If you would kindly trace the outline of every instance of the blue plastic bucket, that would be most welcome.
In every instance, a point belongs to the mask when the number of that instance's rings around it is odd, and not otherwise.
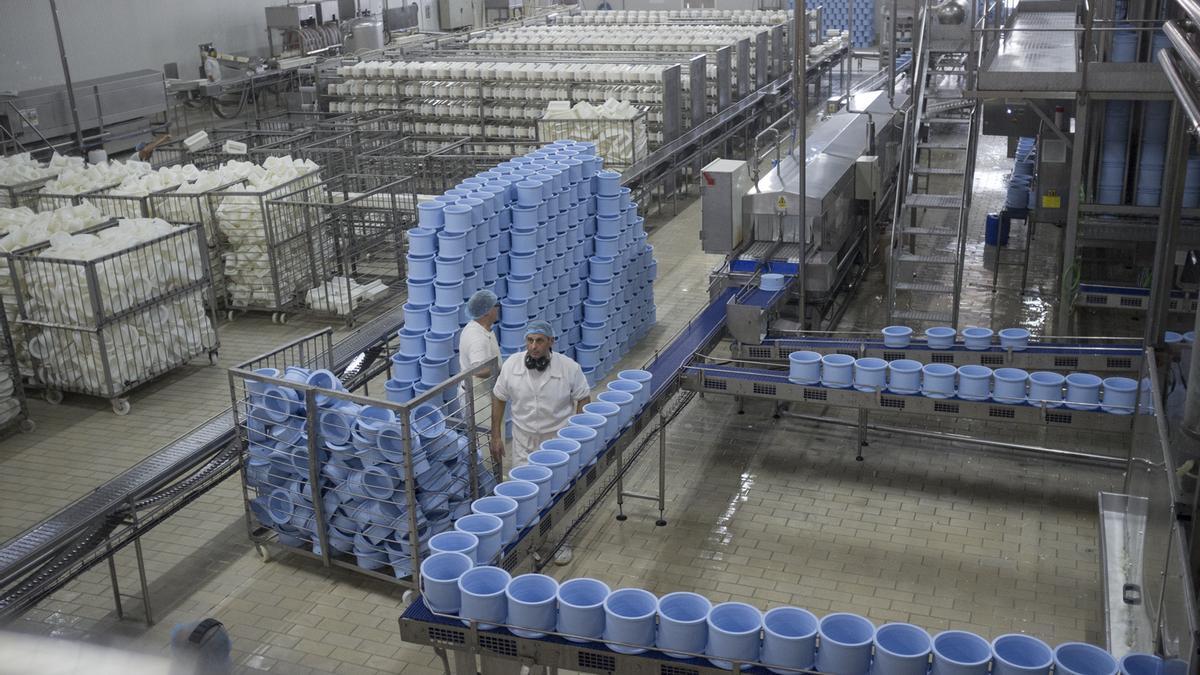
[[[478,539],[478,546],[476,552],[476,559],[481,563],[491,563],[496,557],[502,548],[503,522],[499,517],[488,514],[472,514],[459,518],[455,523],[455,530],[475,535]]]
[[[615,171],[607,170],[603,170],[596,174],[594,183],[595,187],[595,195],[602,196],[619,197],[620,191],[620,174]]]
[[[620,257],[621,253],[621,245],[620,238],[615,236],[609,237],[597,235],[594,239],[595,249],[594,255],[600,257],[610,257],[615,259]]]
[[[987,400],[991,395],[992,369],[981,365],[970,364],[958,367],[958,396],[966,400],[979,401]]]
[[[839,388],[848,388],[852,385],[854,357],[848,355],[835,353],[821,356],[821,384],[826,387]]]
[[[505,592],[508,602],[508,622],[511,632],[521,637],[532,638],[542,638],[546,631],[553,631],[557,623],[557,597],[558,583],[551,577],[539,574],[524,574],[511,579]]]
[[[813,351],[794,351],[789,354],[789,381],[796,384],[815,384],[820,381],[821,365],[821,354]]]
[[[1099,406],[1100,392],[1102,381],[1098,376],[1088,373],[1071,373],[1066,376],[1066,403],[1067,407],[1078,410],[1094,410]]]
[[[927,397],[934,398],[947,398],[955,395],[955,381],[957,370],[953,365],[942,363],[932,363],[922,366],[922,394]]]
[[[1119,664],[1121,675],[1163,675],[1164,669],[1164,662],[1162,658],[1156,655],[1143,653],[1128,653],[1121,658]]]
[[[473,214],[471,206],[460,201],[456,203],[448,205],[443,209],[445,230],[455,233],[465,233],[471,231],[473,223]]]
[[[619,421],[620,407],[614,404],[602,401],[596,401],[586,404],[583,408],[584,412],[590,414],[599,415],[605,418],[606,422],[601,440],[602,445],[605,446],[619,435]]]
[[[625,588],[610,592],[603,604],[605,623],[602,636],[607,647],[619,653],[628,654],[639,654],[655,644],[656,630],[655,616],[658,610],[658,598],[647,590],[633,588]]]
[[[609,587],[601,581],[588,578],[576,578],[563,582],[559,587],[557,593],[558,606],[557,631],[571,642],[585,642],[602,638],[605,626],[605,616],[604,603],[610,593]]]
[[[518,531],[523,530],[536,522],[538,513],[538,486],[532,482],[524,481],[507,481],[498,484],[493,491],[494,495],[511,499],[517,504],[516,519],[516,526]]]
[[[643,385],[637,382],[630,380],[622,379],[618,378],[609,382],[607,386],[609,391],[616,391],[631,394],[634,399],[635,414],[643,408],[648,398],[648,393]]]
[[[980,351],[990,348],[993,334],[992,330],[988,328],[978,327],[966,327],[962,332],[965,347],[971,350]]]
[[[698,594],[687,592],[677,592],[665,595],[659,599],[658,612],[658,630],[655,644],[664,654],[673,658],[692,658],[690,654],[704,654],[708,636],[707,617],[713,606],[708,599]]]
[[[512,468],[508,475],[511,481],[523,481],[532,483],[538,488],[536,504],[539,512],[547,507],[551,502],[553,495],[552,481],[553,471],[545,466],[533,465],[532,464]]]
[[[598,452],[599,446],[598,441],[599,435],[596,430],[588,427],[572,425],[568,425],[556,433],[558,438],[573,441],[579,445],[579,462],[582,468],[590,465],[594,460]]]
[[[1047,644],[1036,638],[1021,634],[1007,634],[995,638],[992,642],[993,663],[992,675],[1048,675],[1053,664],[1053,653]]]
[[[909,346],[913,332],[912,328],[905,326],[889,326],[882,329],[883,340],[885,347],[896,349],[902,349]]]
[[[1102,409],[1107,413],[1124,415],[1132,414],[1137,405],[1139,383],[1135,380],[1123,377],[1110,377],[1103,380]]]
[[[610,280],[613,278],[615,259],[610,257],[597,256],[593,256],[588,259],[588,273],[589,279],[599,280]]]
[[[879,627],[874,636],[875,656],[870,671],[872,675],[925,675],[928,669],[932,643],[930,636],[924,629],[910,624],[900,623],[890,623]]]
[[[725,669],[733,668],[730,660],[747,661],[757,661],[759,657],[760,642],[759,635],[762,625],[762,613],[756,608],[748,604],[736,602],[726,602],[714,606],[710,611],[707,618],[708,635],[705,653],[713,665]]]
[[[1027,387],[1029,376],[1027,371],[1016,368],[999,368],[994,371],[994,389],[992,397],[996,402],[1012,404],[1024,403],[1028,398]]]
[[[598,303],[602,303],[611,299],[613,294],[613,284],[612,280],[598,281],[589,279],[587,284],[588,288],[588,300]]]
[[[869,392],[882,391],[886,385],[886,375],[888,363],[882,359],[870,357],[855,359],[854,364],[854,388],[860,391]]]
[[[423,560],[420,569],[421,592],[427,607],[434,612],[442,614],[457,614],[461,607],[461,597],[457,582],[463,574],[474,566],[474,560],[465,554],[456,552],[443,552],[434,554]]]
[[[421,376],[421,382],[430,386],[435,386],[449,378],[449,359],[431,359],[427,357],[420,358]]]
[[[459,325],[460,303],[445,306],[435,305],[430,308],[430,330],[442,333],[453,333],[458,330]]]
[[[467,556],[477,563],[475,557],[479,542],[478,537],[470,533],[450,530],[433,535],[428,542],[431,554],[447,552],[456,552]]]
[[[817,618],[809,611],[793,607],[777,607],[766,612],[763,616],[763,628],[764,634],[760,659],[772,672],[784,674],[792,672],[796,669],[811,669],[815,660],[816,637],[819,625]],[[780,668],[770,668],[771,664]]]
[[[506,589],[511,580],[509,573],[501,568],[490,566],[480,566],[463,573],[458,582],[461,598],[460,618],[468,625],[470,620],[475,620],[480,630],[490,630],[507,621],[507,606]]]
[[[951,630],[939,633],[933,640],[933,663],[930,675],[987,675],[992,654],[990,644],[978,635],[964,631]]]
[[[570,476],[568,472],[569,457],[567,453],[556,450],[537,450],[529,454],[529,464],[543,466],[552,471],[551,486],[551,494],[557,494],[567,487],[570,481]]]
[[[455,347],[454,342],[456,336],[452,333],[445,333],[431,330],[426,332],[424,336],[425,354],[427,358],[437,360],[448,359],[454,356]]]
[[[534,297],[534,280],[532,276],[510,275],[507,279],[507,283],[508,297],[515,300],[529,300]]]
[[[414,395],[412,386],[413,380],[398,381],[393,379],[390,379],[385,382],[385,396],[388,401],[394,403],[403,403],[412,399]]]
[[[1118,663],[1108,652],[1096,646],[1084,643],[1074,642],[1059,644],[1054,650],[1055,675],[1115,675],[1118,671]]]
[[[558,438],[554,438],[543,441],[539,446],[539,450],[555,450],[567,454],[568,458],[567,472],[569,479],[573,479],[579,472],[582,462],[581,450],[582,448],[581,444],[573,440]]]
[[[596,448],[593,459],[603,452],[607,447],[609,441],[605,438],[608,422],[608,418],[602,415],[598,415],[584,412],[585,413],[572,416],[568,418],[568,425],[587,427],[598,433],[595,440]]]
[[[1030,337],[1030,333],[1027,329],[1021,328],[1006,328],[999,331],[1000,344],[1003,348],[1015,351],[1024,351],[1028,346],[1028,342]]]
[[[618,426],[622,429],[628,426],[631,422],[636,411],[636,405],[634,395],[624,392],[610,390],[600,393],[596,396],[597,400],[617,405],[619,407],[618,420]]]
[[[493,515],[501,519],[503,527],[501,536],[502,546],[515,541],[517,530],[517,514],[518,505],[515,500],[507,497],[494,495],[484,497],[474,500],[471,507],[473,513]]]
[[[430,320],[429,305],[417,305],[410,303],[403,304],[404,318],[403,327],[417,333],[422,333],[430,328]]]
[[[819,624],[820,648],[817,653],[816,670],[843,675],[865,675],[868,671],[871,660],[871,648],[876,628],[866,618],[850,613],[833,613],[823,617]]]
[[[1036,371],[1030,373],[1028,403],[1035,406],[1058,407],[1062,406],[1063,397],[1064,375],[1048,371]]]
[[[932,327],[924,331],[926,342],[928,348],[938,350],[951,349],[954,345],[957,333],[953,327],[941,327]]]
[[[408,302],[421,305],[434,304],[434,296],[433,279],[419,279],[411,277],[406,282],[408,293]]]

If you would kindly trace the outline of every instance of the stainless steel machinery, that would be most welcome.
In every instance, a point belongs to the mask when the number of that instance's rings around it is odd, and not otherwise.
[[[338,21],[338,0],[322,0],[317,2],[271,6],[265,8],[269,47],[272,58],[310,55],[342,45],[342,35]]]
[[[851,94],[847,108],[818,122],[804,143],[773,162],[774,166],[741,196],[740,214],[731,215],[722,192],[737,184],[736,167],[716,162],[706,167],[701,237],[706,251],[729,254],[729,259],[717,275],[742,278],[767,272],[783,274],[794,282],[801,276],[808,304],[821,304],[832,298],[848,279],[853,268],[861,268],[866,259],[869,228],[895,181],[900,135],[898,110],[906,104],[908,94],[898,91],[894,104],[889,104],[886,90],[872,90]],[[806,174],[804,191],[806,223],[800,224],[801,179],[799,162],[801,146],[805,149]]]

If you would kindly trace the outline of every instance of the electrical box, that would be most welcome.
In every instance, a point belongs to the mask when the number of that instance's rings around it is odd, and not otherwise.
[[[717,159],[705,166],[701,172],[702,221],[700,235],[704,253],[730,253],[741,244],[743,237],[743,220],[742,205],[743,197],[752,187],[747,162],[738,160]]]
[[[878,156],[863,155],[857,158],[855,164],[855,198],[859,200],[873,201],[877,198],[881,188],[880,162]]]
[[[469,28],[474,25],[477,15],[481,13],[477,4],[485,0],[438,0],[440,26],[442,30],[452,30],[462,28]]]

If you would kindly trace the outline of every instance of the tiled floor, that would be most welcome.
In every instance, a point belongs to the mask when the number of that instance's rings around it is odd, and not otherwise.
[[[1030,631],[1054,643],[1071,639],[1102,640],[1094,495],[1119,486],[1119,472],[988,453],[967,444],[874,434],[865,462],[855,462],[853,429],[771,417],[771,408],[758,402],[738,416],[728,398],[696,398],[668,428],[668,526],[657,528],[651,502],[626,502],[627,522],[616,522],[614,497],[607,497],[577,531],[573,564],[544,570],[560,579],[581,574],[600,578],[611,586],[641,586],[658,593],[695,589],[716,600],[741,599],[763,607],[794,603],[822,614],[834,610],[859,611],[877,622],[910,621],[935,631],[953,626],[991,636],[1010,631]],[[247,539],[237,481],[230,480],[195,502],[143,539],[157,623],[149,628],[138,621],[137,585],[131,550],[117,556],[128,619],[116,619],[106,570],[89,572],[13,624],[12,629],[162,653],[172,624],[211,615],[231,629],[240,673],[428,673],[441,671],[433,651],[401,643],[395,624],[402,606],[398,588],[291,556],[262,563]],[[116,418],[105,404],[70,397],[62,407],[34,404],[39,431],[0,442],[0,537],[10,537],[229,404],[224,369],[197,365],[137,393],[130,417]],[[692,203],[650,236],[660,266],[656,290],[659,324],[625,361],[639,366],[707,301],[707,273],[720,259],[698,252],[699,203]],[[250,317],[222,327],[222,366],[278,343],[322,326],[301,320],[283,327]],[[992,301],[981,250],[972,252],[977,274],[966,310],[982,323],[1021,322],[1041,328],[1040,316],[1020,300]],[[874,270],[843,324],[871,330],[879,325],[881,270]],[[657,464],[647,456],[637,467],[626,488],[647,493],[657,487]],[[981,179],[979,205],[995,199],[996,184]],[[1001,164],[992,146],[982,165]],[[1090,449],[1093,438],[1074,441]]]

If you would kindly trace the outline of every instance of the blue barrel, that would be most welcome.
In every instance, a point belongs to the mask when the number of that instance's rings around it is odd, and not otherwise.
[[[1007,217],[1002,218],[1000,214],[994,213],[989,213],[986,218],[985,225],[985,244],[991,246],[1004,246],[1008,244],[1010,226],[1011,220]]]

